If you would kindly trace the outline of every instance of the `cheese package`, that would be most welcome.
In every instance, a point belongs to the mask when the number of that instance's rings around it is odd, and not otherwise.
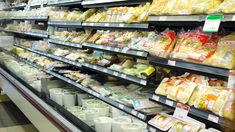
[[[166,131],[170,129],[177,121],[178,120],[169,115],[165,114],[161,113],[163,114],[159,114],[157,115],[148,122],[149,124],[163,131]]]
[[[189,100],[191,96],[197,85],[193,82],[191,82],[187,80],[180,83],[180,84],[174,87],[173,87],[166,92],[168,93],[167,98],[177,101],[178,102],[180,102],[186,104]]]
[[[175,78],[173,77],[171,78],[164,78],[160,84],[155,91],[155,93],[160,95],[167,96],[168,92],[168,90],[169,90],[180,84],[182,81],[183,80],[179,78]]]
[[[200,95],[195,102],[195,107],[198,108],[211,111],[217,114],[219,114],[219,113],[222,109],[228,97],[229,93],[228,89],[227,89],[223,87],[207,87],[207,88],[204,92],[204,93]]]
[[[222,112],[222,116],[228,119],[235,121],[235,90],[230,90],[229,94],[230,93],[228,101],[226,102],[223,108]]]
[[[231,34],[226,36],[222,38],[221,38],[219,42],[216,50],[214,54],[209,58],[204,61],[205,64],[212,65],[217,67],[221,67],[230,69],[234,69],[235,67],[235,37],[235,33],[233,33]]]

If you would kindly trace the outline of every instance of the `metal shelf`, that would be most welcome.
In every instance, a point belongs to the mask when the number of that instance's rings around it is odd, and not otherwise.
[[[53,107],[66,118],[74,124],[74,125],[79,126],[80,129],[85,132],[96,132],[95,129],[89,126],[85,123],[70,112],[67,110],[62,106],[58,104],[52,100],[48,97],[46,97],[46,102]]]
[[[25,2],[24,4],[13,6],[3,9],[3,10],[8,11],[14,9],[24,9],[27,4]]]
[[[152,57],[148,57],[148,59],[152,64],[156,64],[157,65],[175,69],[180,69],[186,72],[189,72],[203,75],[208,76],[224,78],[224,79],[226,78],[227,79],[229,75],[229,69],[220,68],[206,65],[193,63],[189,62],[181,61],[177,61],[165,58],[158,57],[154,57],[150,56]]]
[[[101,66],[91,64],[87,63],[83,63],[83,67],[84,67],[91,70],[102,73],[108,75],[118,78],[122,79],[123,80],[131,82],[137,84],[145,86],[149,85],[148,84],[147,79],[143,79],[133,76],[128,75],[120,72],[116,71],[106,68],[105,68]]]
[[[28,20],[41,21],[48,21],[48,16],[43,16],[41,17],[27,17],[15,18],[17,17],[13,18],[3,18],[6,20]]]
[[[67,42],[59,40],[53,39],[48,39],[48,42],[54,44],[66,46],[74,48],[80,48],[81,49],[82,48],[82,44],[76,43]]]
[[[104,7],[116,6],[129,5],[137,5],[148,2],[151,2],[151,0],[84,0],[82,3],[83,7],[85,8],[89,8]]]
[[[96,23],[98,22],[83,22],[82,25],[84,28],[99,29],[111,29],[115,30],[120,29],[127,29],[138,30],[136,29],[141,30],[149,30],[149,24],[135,23],[130,24],[124,23],[104,22]]]
[[[48,24],[50,26],[60,27],[75,28],[82,28],[82,22],[78,21],[49,21]]]
[[[22,46],[18,45],[15,45],[15,46],[29,51],[43,56],[53,59],[59,61],[72,65],[76,66],[77,67],[81,67],[82,66],[81,63],[73,61],[70,61],[70,60],[63,57],[58,56],[51,54],[46,53],[41,51],[36,50]]]
[[[32,32],[22,32],[10,30],[4,30],[4,29],[1,31],[12,33],[18,34],[31,36],[39,38],[48,38],[48,35],[47,34],[43,34]]]
[[[104,51],[108,52],[121,54],[129,56],[144,58],[147,58],[148,54],[148,52],[142,51],[133,50],[128,48],[121,48],[108,46],[102,45],[91,43],[86,43],[86,42],[82,44],[83,46],[84,47],[92,49]]]
[[[64,0],[62,1],[50,2],[46,5],[49,6],[67,6],[76,5],[80,5],[82,2],[82,0]]]
[[[198,119],[199,120],[203,120],[201,121],[206,122],[207,126],[208,124],[216,128],[218,128],[221,126],[229,128],[233,130],[235,130],[234,126],[233,128],[234,123],[233,125],[232,121],[225,119],[222,117],[218,116],[211,112],[198,109],[194,107],[190,106],[189,115],[190,117],[190,115]],[[149,94],[149,99],[156,102],[172,108],[176,108],[176,106],[178,102],[168,99],[164,96],[153,94]]]

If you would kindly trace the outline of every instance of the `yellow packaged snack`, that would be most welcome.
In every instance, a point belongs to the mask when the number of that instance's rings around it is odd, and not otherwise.
[[[94,12],[95,14],[95,9],[90,9],[88,10],[81,15],[79,19],[82,21],[84,21],[90,17]]]
[[[163,13],[163,11],[165,8],[169,0],[153,0],[152,4],[149,11],[149,15],[158,15]]]
[[[191,14],[192,12],[191,4],[191,0],[169,0],[166,6],[165,12],[164,10],[163,13],[165,14]]]
[[[235,13],[235,0],[224,0],[223,2],[215,11],[219,13]]]
[[[192,8],[192,14],[202,14],[210,12],[215,9],[219,7],[222,2],[222,0],[193,0],[191,4]]]
[[[177,101],[178,102],[180,102],[186,104],[191,96],[196,87],[196,84],[187,80],[186,80],[182,82],[178,85],[174,87],[173,87],[166,92],[168,93],[167,98]]]
[[[198,98],[196,101],[194,106],[197,108],[198,108],[211,111],[217,114],[222,110],[223,106],[225,103],[227,99],[229,93],[227,89],[223,87],[208,87],[206,91],[199,97]]]
[[[228,119],[235,121],[235,90],[230,90],[229,92],[230,94],[228,100],[225,104],[222,111],[222,116]]]
[[[141,9],[140,14],[137,19],[137,22],[143,22],[147,21],[149,14],[150,3],[146,3],[146,5],[140,9],[140,11]]]
[[[207,59],[202,63],[215,66],[220,67],[231,69],[234,69],[235,67],[235,33],[234,33],[220,39],[220,43],[219,41],[217,48],[215,52],[210,58]]]
[[[204,92],[205,91],[207,86],[205,85],[199,85],[201,84],[197,85],[197,86],[193,92],[188,102],[189,105],[192,106],[193,106],[197,98],[201,96],[202,92],[203,94]]]

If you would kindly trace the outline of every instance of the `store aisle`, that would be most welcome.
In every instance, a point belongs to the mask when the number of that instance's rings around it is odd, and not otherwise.
[[[18,108],[7,96],[0,95],[0,132],[38,132],[38,131],[30,122]]]

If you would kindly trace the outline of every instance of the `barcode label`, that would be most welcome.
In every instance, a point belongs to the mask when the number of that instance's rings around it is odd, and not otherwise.
[[[152,99],[156,101],[159,101],[160,99],[160,97],[155,95],[153,95]]]
[[[124,105],[120,104],[119,103],[119,108],[122,109],[124,109]]]

